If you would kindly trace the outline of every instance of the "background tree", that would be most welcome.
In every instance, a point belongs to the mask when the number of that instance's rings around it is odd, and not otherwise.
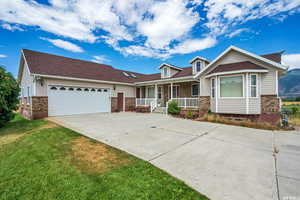
[[[7,122],[14,118],[14,113],[13,111],[17,110],[19,102],[18,96],[19,96],[20,89],[18,83],[10,72],[6,72],[5,68],[2,66],[0,66],[0,127],[1,127]]]

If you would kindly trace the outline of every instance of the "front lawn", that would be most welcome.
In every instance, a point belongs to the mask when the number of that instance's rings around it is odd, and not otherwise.
[[[0,129],[0,200],[17,199],[36,199],[40,200],[45,199],[77,199],[81,200],[88,199],[178,199],[208,199],[189,187],[181,181],[171,176],[147,162],[141,160],[126,153],[82,136],[75,132],[43,120],[28,121],[18,115],[14,120],[9,123],[3,128]]]

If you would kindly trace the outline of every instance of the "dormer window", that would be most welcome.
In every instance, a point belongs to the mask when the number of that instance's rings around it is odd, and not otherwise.
[[[163,73],[164,77],[168,77],[168,68],[166,67],[164,68],[163,69]]]
[[[196,72],[200,72],[201,70],[201,61],[197,61],[196,64]]]

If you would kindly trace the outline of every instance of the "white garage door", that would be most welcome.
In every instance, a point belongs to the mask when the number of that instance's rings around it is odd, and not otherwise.
[[[92,88],[78,87],[56,86],[48,86],[48,115],[51,116],[67,115],[80,114],[92,113],[107,112],[111,112],[111,107],[109,95],[110,93],[109,89],[103,88]]]

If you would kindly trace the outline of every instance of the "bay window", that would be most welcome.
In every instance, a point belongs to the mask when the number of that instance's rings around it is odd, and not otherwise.
[[[250,96],[253,97],[257,97],[257,74],[251,74],[250,77]]]
[[[220,97],[243,97],[243,77],[242,75],[238,75],[236,76],[220,77]]]

